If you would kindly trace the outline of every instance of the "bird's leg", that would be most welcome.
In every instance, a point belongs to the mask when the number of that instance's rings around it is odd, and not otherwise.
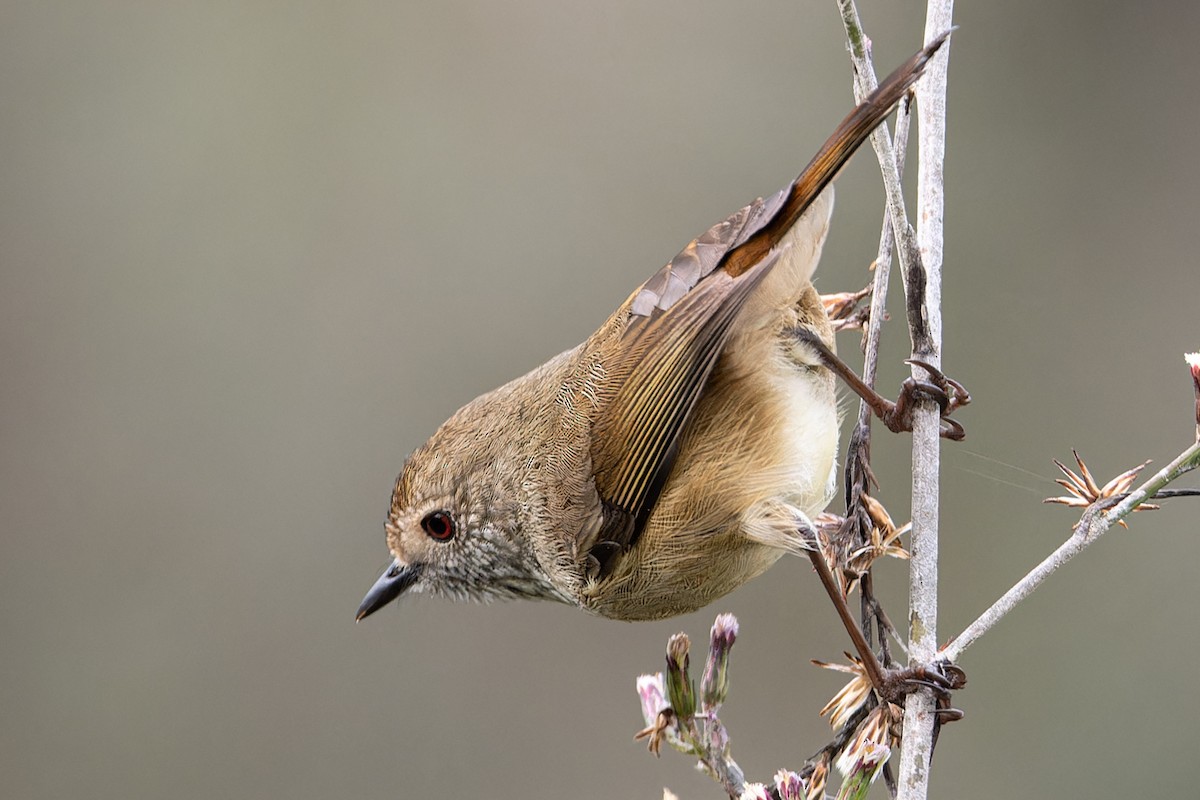
[[[830,598],[850,637],[859,656],[862,660],[864,669],[873,686],[878,688],[884,684],[884,670],[861,629],[855,621],[839,585],[819,547],[807,552],[811,562]]]
[[[941,436],[956,441],[963,440],[965,432],[961,424],[950,418],[950,414],[971,401],[970,393],[960,383],[948,377],[933,365],[917,360],[906,361],[920,367],[930,375],[928,379],[907,378],[903,383],[897,401],[893,402],[883,397],[870,387],[811,330],[804,327],[796,327],[793,332],[796,338],[812,347],[826,367],[839,376],[873,411],[892,432],[912,431],[912,411],[916,400],[931,399],[939,404],[942,420]]]
[[[852,614],[837,582],[820,548],[808,551],[808,556],[837,611],[862,661],[863,668],[879,699],[884,702],[900,703],[907,694],[922,688],[932,689],[939,700],[939,717],[956,718],[962,714],[949,706],[950,692],[965,685],[966,681],[965,673],[955,665],[941,660],[928,664],[889,669],[882,666]]]

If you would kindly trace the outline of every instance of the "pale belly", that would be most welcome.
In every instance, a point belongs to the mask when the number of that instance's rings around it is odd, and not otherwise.
[[[683,436],[676,465],[638,543],[621,561],[612,574],[584,591],[583,606],[601,615],[623,619],[655,619],[686,613],[705,606],[765,571],[786,552],[799,552],[798,522],[820,512],[834,493],[834,471],[838,440],[838,423],[833,378],[824,368],[802,366],[776,352],[752,374],[733,368],[715,376]]]

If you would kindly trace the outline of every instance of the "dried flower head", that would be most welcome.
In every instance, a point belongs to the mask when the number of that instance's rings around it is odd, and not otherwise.
[[[848,597],[877,559],[884,555],[907,560],[911,555],[899,542],[899,538],[911,530],[911,523],[897,527],[885,507],[878,500],[865,493],[861,493],[861,512],[849,518],[828,512],[820,513],[814,520],[818,540],[817,546],[836,577],[843,597]],[[867,542],[856,548],[853,543],[861,541],[864,536]]]
[[[814,767],[807,781],[806,800],[824,800],[825,790],[828,778],[829,766],[829,758],[828,754],[824,754]]]
[[[646,726],[635,735],[635,740],[647,739],[648,750],[656,756],[660,755],[662,742],[666,741],[673,746],[682,748],[682,742],[678,735],[678,720],[672,708],[667,703],[662,673],[639,675],[636,683],[643,716]]]
[[[751,783],[749,782],[745,784],[739,800],[772,800],[771,796],[764,783]]]
[[[869,319],[869,308],[859,308],[859,303],[871,295],[873,286],[869,284],[858,292],[844,292],[825,295],[821,295],[821,300],[826,312],[832,323],[835,331],[862,328]]]
[[[817,529],[818,533],[817,549],[822,555],[834,576],[840,593],[843,598],[848,598],[860,581],[862,575],[849,569],[850,549],[859,539],[850,519],[831,514],[822,514],[826,518]]]
[[[878,776],[891,753],[891,748],[885,745],[867,741],[859,751],[859,758],[849,765],[837,797],[841,800],[861,800],[866,797],[871,785]]]
[[[846,777],[863,770],[873,770],[886,761],[892,749],[899,745],[899,728],[904,713],[900,707],[890,703],[885,703],[873,709],[859,726],[853,738],[842,751],[838,758],[837,769]]]
[[[805,800],[806,791],[804,779],[797,773],[786,769],[779,769],[774,777],[774,781],[776,793],[781,800]]]
[[[1093,504],[1128,492],[1139,473],[1150,461],[1145,462],[1120,474],[1101,487],[1097,483],[1076,450],[1072,451],[1079,469],[1079,474],[1073,471],[1055,458],[1054,462],[1065,475],[1067,479],[1056,479],[1056,483],[1066,488],[1071,495],[1047,498],[1042,502],[1060,504],[1072,507],[1085,508]],[[1157,510],[1160,506],[1143,502],[1133,510]],[[1128,528],[1124,520],[1119,520],[1119,525]]]
[[[860,659],[849,653],[844,653],[851,663],[847,664],[837,664],[815,660],[811,663],[823,668],[852,674],[854,676],[819,712],[821,716],[830,714],[830,724],[834,730],[840,730],[863,705],[872,694],[873,688]]]
[[[674,712],[670,707],[665,707],[649,725],[636,733],[634,737],[635,741],[647,739],[647,750],[658,758],[661,754],[661,748],[663,741],[667,742],[678,749],[682,749],[684,745],[678,735],[678,720]]]
[[[879,501],[864,492],[861,496],[866,510],[873,524],[869,543],[850,553],[847,566],[851,571],[860,574],[865,573],[878,557],[889,556],[907,560],[911,556],[898,542],[900,537],[911,530],[911,522],[899,527],[896,526],[887,510]]]
[[[818,537],[817,548],[837,580],[839,591],[843,597],[847,597],[858,581],[858,576],[848,573],[845,567],[849,557],[845,551],[846,537],[842,535],[841,526],[845,524],[845,518],[829,514],[820,515],[827,518],[825,522],[818,523],[817,533]],[[835,528],[826,526],[831,526],[834,519],[841,521],[841,525]]]

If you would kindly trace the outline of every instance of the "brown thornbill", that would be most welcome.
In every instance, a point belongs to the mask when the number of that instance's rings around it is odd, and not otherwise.
[[[833,202],[832,180],[848,159],[910,89],[948,34],[942,35],[896,70],[844,120],[796,180],[772,197],[757,200],[707,231],[634,292],[586,342],[460,409],[407,461],[396,483],[385,532],[394,562],[367,594],[356,615],[361,619],[409,590],[466,598],[541,598],[566,602],[603,616],[631,620],[664,618],[700,608],[760,574],[785,553],[809,549],[807,518],[821,511],[833,493],[838,420],[832,363],[833,329],[811,280],[827,233]]]

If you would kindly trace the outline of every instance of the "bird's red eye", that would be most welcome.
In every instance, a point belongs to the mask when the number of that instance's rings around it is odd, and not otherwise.
[[[455,534],[455,524],[450,514],[445,511],[435,511],[425,516],[421,523],[423,530],[433,539],[444,542],[452,539]]]

